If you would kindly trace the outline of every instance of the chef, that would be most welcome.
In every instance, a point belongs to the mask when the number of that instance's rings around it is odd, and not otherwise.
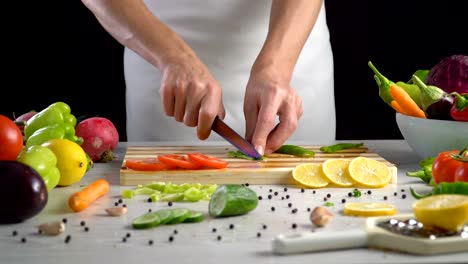
[[[127,141],[168,141],[221,140],[210,128],[217,115],[255,146],[259,153],[267,155],[289,140],[302,141],[312,144],[327,144],[335,140],[335,114],[333,68],[333,58],[326,18],[324,1],[319,0],[174,0],[82,0],[104,28],[124,46],[124,68],[126,91]]]

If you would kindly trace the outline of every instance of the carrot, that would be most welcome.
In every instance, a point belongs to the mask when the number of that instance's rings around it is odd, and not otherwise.
[[[398,103],[397,101],[393,100],[392,100],[390,105],[391,105],[392,108],[396,111],[402,114],[407,115],[409,114],[405,112]]]
[[[393,83],[390,87],[390,93],[392,97],[400,107],[403,112],[410,116],[412,116],[422,118],[426,118],[426,116],[424,112],[408,94],[404,89],[399,86]]]
[[[69,207],[74,211],[77,212],[81,211],[89,207],[91,203],[92,203],[99,198],[104,195],[109,191],[110,187],[109,183],[103,179],[98,179],[81,190],[71,195],[68,202]]]

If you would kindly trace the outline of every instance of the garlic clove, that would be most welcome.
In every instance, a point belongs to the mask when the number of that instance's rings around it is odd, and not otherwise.
[[[105,209],[107,213],[111,216],[120,216],[126,214],[128,211],[127,207],[113,207]]]
[[[65,228],[65,224],[61,221],[53,221],[55,222],[45,223],[38,226],[39,231],[47,235],[54,236],[58,235],[64,232],[66,227]]]

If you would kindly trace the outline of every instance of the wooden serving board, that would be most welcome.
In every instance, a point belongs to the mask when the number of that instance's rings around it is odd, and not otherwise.
[[[273,153],[261,161],[232,158],[227,155],[228,151],[235,151],[236,149],[230,146],[128,146],[120,171],[120,185],[131,186],[142,184],[148,184],[154,182],[169,182],[178,184],[185,183],[218,184],[270,184],[291,185],[296,184],[291,175],[292,170],[298,165],[304,163],[321,163],[328,159],[335,158],[347,158],[351,159],[360,156],[371,158],[383,162],[388,165],[392,172],[392,183],[397,183],[397,167],[377,154],[364,147],[344,150],[334,153],[324,153],[319,150],[320,146],[302,146],[308,149],[316,152],[315,157],[309,158],[301,158],[290,155]],[[229,162],[229,166],[223,169],[183,170],[153,171],[137,171],[125,168],[125,160],[131,159],[154,158],[161,154],[185,154],[190,152],[199,152],[208,155],[216,156]]]

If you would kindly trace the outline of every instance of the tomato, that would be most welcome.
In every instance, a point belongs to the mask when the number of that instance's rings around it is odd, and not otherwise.
[[[438,184],[441,182],[468,181],[468,159],[466,155],[467,149],[460,152],[457,150],[452,150],[450,151],[446,151],[439,153],[434,161],[432,168],[432,172],[435,183]]]
[[[181,168],[186,169],[201,169],[203,166],[198,163],[194,162],[184,155],[174,154],[166,154],[162,155],[158,155],[158,160],[163,163]]]
[[[153,159],[149,158],[148,159],[130,160],[126,160],[125,162],[125,166],[130,169],[140,171],[155,171],[168,170],[176,168],[176,166],[169,165],[164,163],[161,163],[158,159],[154,158]]]
[[[228,162],[226,161],[213,156],[201,154],[202,153],[189,153],[188,156],[189,159],[194,161],[195,162],[207,167],[212,168],[220,169],[225,168],[228,166]]]
[[[16,160],[16,159],[22,150],[24,142],[22,133],[18,126],[14,122],[13,120],[5,116],[0,115],[0,160]]]

